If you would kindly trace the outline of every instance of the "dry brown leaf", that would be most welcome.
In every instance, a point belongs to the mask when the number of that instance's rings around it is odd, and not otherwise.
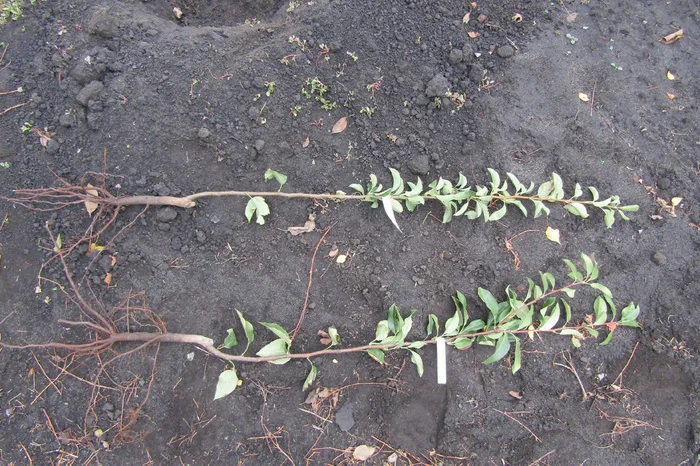
[[[578,94],[579,99],[584,102],[589,102],[590,100],[589,96],[586,94],[582,92]]]
[[[339,249],[336,247],[335,247],[329,252],[328,257],[332,259],[333,258],[337,256],[339,252]]]
[[[667,97],[671,100],[675,99],[675,95],[668,92],[666,92]]]
[[[470,38],[474,38],[479,37],[480,34],[478,32],[472,31],[468,31],[467,34]]]
[[[113,267],[115,266],[117,262],[117,258],[116,255],[110,255],[111,261],[111,266]]]
[[[513,390],[509,391],[509,393],[511,396],[519,400],[520,400],[524,397],[523,396],[520,392]]]
[[[175,7],[173,8],[173,12],[174,16],[178,19],[181,19],[183,15],[183,13],[181,9],[177,7]]]
[[[331,388],[324,387],[322,388],[320,387],[316,389],[316,393],[319,398],[324,399],[328,398],[329,396],[333,395],[333,390],[329,389]]]
[[[476,9],[477,7],[477,2],[471,2],[470,5],[471,9]]]
[[[327,346],[331,344],[332,342],[333,341],[329,338],[321,338],[319,341],[321,345]]]
[[[294,236],[304,233],[308,233],[314,231],[315,227],[315,214],[309,214],[308,219],[303,226],[299,227],[290,227],[286,230]]]
[[[90,201],[85,200],[84,203],[89,215],[91,216],[93,212],[97,209],[98,205],[97,203]],[[94,197],[98,197],[98,191],[95,189],[86,189],[86,193]],[[89,188],[95,188],[90,184],[86,186]]]
[[[104,282],[108,287],[111,283],[112,279],[112,275],[111,273],[107,273],[105,279],[104,278]]]
[[[523,21],[523,17],[522,14],[518,13],[514,13],[512,17],[511,18],[512,21],[516,23],[520,23]]]
[[[302,146],[303,148],[307,148],[309,146],[310,142],[310,139],[307,135],[307,137],[303,143]]]
[[[578,14],[576,13],[571,13],[566,17],[566,21],[570,23],[575,22],[576,19]]]
[[[360,461],[365,461],[371,457],[376,451],[376,447],[372,447],[367,445],[358,445],[353,451],[353,459]]]
[[[470,19],[471,11],[470,11],[466,13],[463,18],[463,23],[467,25]]]
[[[342,133],[342,132],[346,129],[348,121],[348,117],[342,117],[335,123],[332,129],[332,134]]]
[[[668,80],[675,80],[676,78],[674,74],[673,74],[669,71],[668,70],[666,76]]]
[[[347,259],[347,255],[343,254],[336,257],[336,263],[340,264],[344,264],[345,263]]]
[[[664,44],[671,44],[675,42],[682,37],[683,37],[684,31],[683,29],[678,29],[678,30],[661,38],[660,41]]]

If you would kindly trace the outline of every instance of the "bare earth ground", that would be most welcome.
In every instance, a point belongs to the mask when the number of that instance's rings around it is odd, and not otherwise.
[[[227,364],[189,345],[153,345],[104,364],[136,346],[119,345],[94,357],[71,357],[65,350],[0,350],[1,464],[348,464],[357,445],[377,447],[369,464],[446,464],[697,465],[700,461],[700,314],[700,171],[698,113],[699,8],[695,1],[480,1],[464,25],[468,2],[447,0],[305,1],[289,13],[289,1],[159,0],[56,0],[24,5],[24,17],[3,26],[0,91],[24,90],[0,96],[2,110],[18,105],[0,116],[0,195],[11,199],[14,189],[57,186],[57,176],[76,184],[100,179],[85,173],[107,171],[106,187],[116,194],[184,195],[205,190],[277,190],[262,174],[270,167],[289,176],[284,192],[332,193],[375,174],[389,184],[388,166],[398,169],[407,179],[467,176],[471,185],[489,182],[488,167],[539,184],[557,171],[569,193],[577,182],[641,207],[607,230],[598,211],[585,221],[556,206],[549,217],[525,218],[515,208],[497,223],[461,218],[442,225],[442,206],[433,203],[397,216],[403,233],[394,228],[381,210],[353,203],[268,199],[271,212],[264,227],[246,221],[243,198],[202,199],[194,209],[126,207],[99,243],[124,230],[100,255],[88,254],[86,243],[75,249],[66,262],[83,295],[109,316],[138,314],[143,298],[170,331],[206,335],[220,345],[230,327],[244,340],[234,308],[257,326],[251,354],[273,338],[258,322],[274,322],[293,330],[305,302],[312,256],[318,246],[305,320],[292,348],[299,353],[323,348],[316,331],[336,326],[344,347],[366,344],[393,302],[405,311],[415,309],[415,338],[423,336],[429,312],[444,320],[454,312],[451,294],[462,290],[474,316],[487,313],[476,291],[483,286],[502,299],[506,285],[516,287],[548,270],[564,282],[566,270],[560,259],[592,253],[601,266],[601,280],[621,303],[639,303],[641,330],[619,329],[608,347],[588,338],[578,350],[560,336],[524,342],[522,370],[511,375],[509,358],[482,366],[492,347],[448,351],[448,384],[436,385],[435,348],[421,349],[426,372],[420,379],[405,352],[388,354],[383,367],[363,353],[315,359],[320,374],[310,391],[346,387],[310,405],[302,388],[309,362],[236,365],[243,384],[229,396],[213,401],[217,377]],[[90,222],[82,203],[53,213],[34,211],[0,200],[0,329],[3,343],[90,342],[89,332],[56,321],[82,319],[76,306],[60,291],[67,279],[56,259],[44,268],[41,293],[34,293],[42,263],[53,255],[45,224],[69,246],[83,235]],[[326,84],[336,107],[328,111],[300,94],[306,80],[317,77]],[[317,215],[316,231],[293,237],[285,229],[303,224],[311,211]],[[443,96],[447,89],[467,95],[461,110]],[[685,36],[671,45],[658,40],[680,26]],[[350,116],[346,131],[331,135],[332,125],[343,116]],[[545,239],[547,225],[561,231],[561,245]],[[585,293],[575,308],[579,319],[591,309]],[[661,205],[678,196],[674,217]],[[334,248],[349,259],[341,265],[329,255]],[[277,83],[269,97],[264,82]]]

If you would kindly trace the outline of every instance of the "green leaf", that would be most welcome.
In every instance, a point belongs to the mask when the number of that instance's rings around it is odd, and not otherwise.
[[[309,361],[311,365],[311,368],[307,376],[303,385],[303,390],[307,390],[313,383],[315,380],[317,376],[317,369],[315,365]]]
[[[579,183],[576,183],[573,197],[576,198],[580,197],[583,193],[581,186]]]
[[[560,291],[564,292],[569,298],[574,298],[576,290],[571,288],[565,288]]]
[[[564,308],[565,316],[565,324],[568,323],[571,319],[571,310],[570,306],[566,300],[562,299],[560,300]]]
[[[263,225],[265,221],[264,217],[270,214],[269,206],[267,204],[264,198],[259,196],[255,196],[250,199],[247,204],[245,210],[245,215],[249,222],[251,221],[254,213],[256,214],[256,223]]]
[[[602,296],[597,296],[594,302],[594,309],[595,319],[593,325],[600,325],[604,324],[607,320],[607,304]]]
[[[279,189],[280,191],[282,187],[287,181],[287,176],[281,173],[271,169],[267,169],[264,175],[265,180],[267,181],[273,179],[275,179],[280,185]]]
[[[610,209],[603,209],[604,215],[604,224],[605,224],[607,228],[611,228],[615,221],[615,218],[614,211]]]
[[[467,335],[485,330],[486,324],[483,320],[479,319],[475,319],[469,323],[461,329],[460,333]]]
[[[510,348],[510,343],[507,334],[503,333],[498,340],[495,347],[494,353],[482,363],[484,364],[490,364],[495,362],[503,358],[508,352]]]
[[[448,319],[445,323],[445,328],[442,336],[447,337],[456,335],[459,330],[462,323],[461,313],[457,309],[453,316]]]
[[[560,307],[558,302],[554,307],[552,313],[548,316],[541,320],[539,330],[549,330],[553,328],[557,323],[560,317]]]
[[[588,187],[588,188],[591,193],[593,201],[598,201],[599,197],[600,197],[598,191],[595,187],[591,186]]]
[[[254,340],[254,328],[252,324],[251,324],[245,319],[240,311],[236,310],[240,321],[244,330],[247,341],[246,347],[242,354],[243,355],[246,353],[251,344]]]
[[[262,357],[277,356],[287,354],[288,348],[288,343],[281,338],[274,340],[266,345],[256,353],[258,356]]]
[[[579,339],[575,336],[572,336],[572,344],[575,348],[579,348],[581,347],[581,343]]]
[[[553,184],[552,196],[557,199],[562,199],[564,196],[563,189],[563,185],[561,177],[556,173],[552,173],[552,186]]]
[[[420,349],[424,347],[427,343],[424,341],[416,341],[406,346],[406,348],[415,349]]]
[[[239,385],[239,381],[238,377],[234,367],[234,369],[225,370],[220,373],[216,387],[214,398],[216,400],[226,396],[233,392]]]
[[[610,331],[604,340],[600,342],[601,347],[602,346],[605,346],[609,344],[612,339],[614,332],[612,331]]]
[[[56,238],[54,250],[56,252],[60,251],[60,250],[62,247],[63,243],[61,234],[59,234]]]
[[[586,273],[586,278],[590,278],[593,273],[595,268],[595,266],[593,260],[587,255],[582,253],[581,255]]]
[[[286,343],[291,344],[291,340],[287,331],[278,324],[272,323],[260,322],[260,324],[267,328],[271,331]]]
[[[375,333],[375,341],[381,341],[385,339],[389,334],[390,330],[389,328],[389,324],[387,320],[383,320],[378,323]]]
[[[409,191],[405,192],[406,197],[407,196],[419,196],[422,194],[423,188],[422,181],[418,176],[415,184],[410,182],[407,182],[407,183],[409,187]]]
[[[460,337],[449,343],[453,346],[459,350],[467,348],[471,346],[472,346],[473,342],[474,342],[474,338]]]
[[[493,169],[491,168],[487,168],[487,169],[490,174],[491,177],[492,193],[500,187],[500,177],[498,173]]]
[[[611,298],[610,298],[606,296],[604,298],[608,305],[608,308],[611,310],[612,316],[610,320],[613,321],[616,319],[617,314],[617,310],[616,306]]]
[[[501,208],[490,214],[489,213],[488,221],[497,221],[501,219],[506,213],[508,207],[504,204]]]
[[[581,218],[586,218],[590,215],[587,212],[586,207],[580,203],[574,202],[564,206],[565,210],[566,210],[576,216],[583,217]]]
[[[331,340],[331,345],[329,346],[334,346],[338,344],[340,341],[340,337],[336,328],[334,327],[329,327],[328,330],[328,334]]]
[[[384,353],[381,349],[372,348],[365,351],[373,358],[373,359],[381,364],[384,364]]]
[[[395,334],[397,334],[403,326],[403,319],[400,312],[399,308],[393,303],[388,310],[388,321],[389,329]]]
[[[491,313],[495,323],[499,313],[500,307],[497,301],[493,296],[489,290],[479,287],[478,290],[478,296],[487,307]]]
[[[604,296],[609,298],[612,299],[612,294],[610,290],[605,286],[599,283],[590,283],[589,286],[601,292]]]
[[[392,195],[400,195],[404,190],[404,183],[400,174],[397,170],[393,168],[389,168],[392,178],[393,185],[391,191]]]
[[[620,205],[619,210],[626,212],[635,212],[639,210],[639,206],[637,205],[627,205],[625,206],[621,206]]]
[[[277,365],[283,365],[290,361],[292,359],[290,358],[281,358],[269,361],[268,360],[269,363]]]
[[[430,314],[428,317],[428,324],[426,332],[428,337],[433,333],[434,330],[435,334],[435,335],[439,335],[440,331],[439,322],[438,317],[434,314]]]
[[[353,189],[363,195],[366,194],[362,185],[357,183],[354,183],[349,185],[350,188]]]
[[[521,191],[524,187],[514,174],[507,172],[506,175],[507,175],[516,191],[516,193]]]
[[[410,350],[409,351],[411,354],[411,361],[416,367],[419,377],[422,377],[424,371],[422,359],[420,355],[414,351]]]
[[[538,200],[532,200],[533,204],[535,205],[535,209],[534,213],[533,218],[538,218],[542,213],[543,212],[547,215],[549,215],[550,211],[550,209],[546,206],[545,206],[543,202]]]
[[[397,222],[394,212],[402,212],[402,207],[400,203],[396,200],[389,196],[385,196],[381,198],[381,199],[384,210],[386,214],[394,226],[401,232],[401,230]]]
[[[563,259],[563,262],[569,267],[570,271],[570,272],[567,276],[573,280],[579,282],[583,281],[583,276],[578,270],[575,264],[571,261],[567,259]]]
[[[558,333],[561,335],[570,335],[575,336],[575,337],[580,339],[584,339],[584,335],[579,331],[575,329],[565,328]]]
[[[227,329],[228,334],[224,341],[223,347],[228,349],[232,348],[238,344],[238,342],[235,334],[233,328],[229,328],[231,329]]]
[[[521,367],[521,348],[520,339],[516,337],[515,341],[514,360],[512,366],[512,373],[515,374]]]
[[[640,327],[636,320],[639,314],[640,310],[639,306],[635,306],[633,302],[630,302],[626,307],[621,310],[621,320],[617,323],[623,326],[634,327]]]

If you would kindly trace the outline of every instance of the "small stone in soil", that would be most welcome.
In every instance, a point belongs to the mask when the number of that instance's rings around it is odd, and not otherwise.
[[[667,257],[661,251],[657,251],[653,254],[652,259],[652,261],[657,265],[663,265],[667,263]]]

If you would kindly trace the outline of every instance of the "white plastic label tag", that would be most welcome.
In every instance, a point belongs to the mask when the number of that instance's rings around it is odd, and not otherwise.
[[[445,338],[439,337],[436,339],[437,355],[437,384],[446,384],[446,343]]]

